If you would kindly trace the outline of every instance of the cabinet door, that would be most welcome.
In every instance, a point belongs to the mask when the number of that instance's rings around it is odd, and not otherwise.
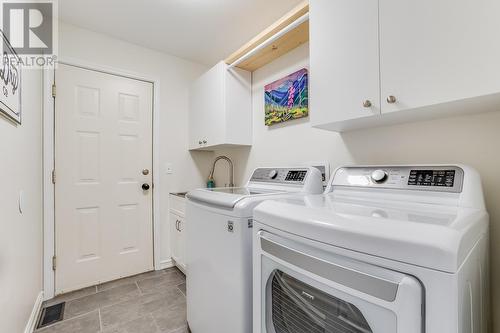
[[[314,127],[329,128],[328,124],[362,117],[372,116],[380,113],[379,62],[378,17],[378,0],[310,0],[310,51],[311,91],[311,120]],[[369,100],[366,107],[362,105]]]
[[[226,132],[225,143],[230,144],[252,145],[252,95],[251,91],[252,77],[250,72],[237,68],[225,69],[224,86],[225,84],[224,95],[225,106]]]
[[[190,148],[198,148],[223,142],[225,118],[224,115],[225,110],[223,94],[224,84],[224,63],[221,62],[205,73],[194,82],[190,90],[189,126]]]
[[[196,79],[190,88],[189,95],[189,148],[192,149],[200,147],[202,143],[202,138],[204,135],[203,130],[203,111],[203,103],[199,96],[199,91],[202,91],[202,83],[200,79]]]
[[[170,212],[169,216],[170,226],[170,234],[171,252],[171,256],[173,260],[177,263],[181,260],[180,241],[179,239],[180,237],[179,226],[181,217],[176,214],[171,212]]]
[[[493,93],[500,91],[500,44],[498,41],[500,1],[496,0],[421,0],[417,1],[403,0],[380,0],[380,44],[382,112],[388,112],[421,107]],[[387,96],[395,96],[396,102],[391,104],[386,101]]]
[[[185,218],[180,217],[182,218],[179,218],[179,229],[178,244],[179,256],[178,265],[180,265],[182,270],[185,271],[186,269],[186,233]]]

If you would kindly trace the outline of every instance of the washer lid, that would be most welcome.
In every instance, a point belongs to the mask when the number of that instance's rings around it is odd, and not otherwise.
[[[311,195],[287,199],[266,201],[257,206],[253,213],[255,221],[296,235],[351,250],[429,268],[452,273],[456,272],[467,255],[480,237],[487,231],[488,214],[483,210],[418,203],[358,200],[351,198],[339,198],[332,194],[328,195]]]
[[[270,190],[262,189],[255,189],[247,187],[235,187],[231,188],[225,187],[223,188],[214,188],[210,189],[206,188],[190,191],[186,196],[188,199],[196,201],[226,208],[234,208],[238,202],[246,198],[264,195],[286,193],[285,191]]]

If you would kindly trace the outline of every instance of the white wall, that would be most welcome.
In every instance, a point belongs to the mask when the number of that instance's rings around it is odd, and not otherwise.
[[[236,149],[216,152],[227,154],[235,159],[237,179],[238,185],[248,178],[251,170],[257,166],[298,164],[302,162],[328,160],[333,169],[343,164],[452,163],[465,163],[477,169],[481,174],[489,213],[491,217],[491,249],[493,316],[496,320],[495,332],[500,332],[500,264],[500,204],[500,179],[499,175],[500,163],[500,112],[488,113],[364,130],[341,134],[311,128],[308,120],[298,120],[269,128],[264,125],[264,108],[263,85],[308,65],[308,45],[305,45],[253,73],[253,145],[251,149]],[[216,179],[222,184],[227,181],[223,169],[216,174]],[[314,98],[314,91],[310,91],[310,98]]]
[[[205,181],[209,162],[212,158],[213,154],[209,152],[189,152],[187,135],[188,87],[191,81],[205,71],[206,67],[183,59],[148,49],[61,22],[59,26],[59,51],[61,59],[76,59],[102,66],[115,68],[121,70],[160,79],[160,161],[161,169],[154,172],[160,172],[160,185],[162,233],[161,231],[162,260],[170,259],[168,217],[168,193],[186,190],[201,186]],[[165,165],[168,161],[173,163],[174,174],[169,175],[165,174]]]
[[[40,70],[24,70],[22,74],[22,125],[16,125],[0,115],[0,281],[0,332],[23,332],[30,316],[35,302],[42,289],[42,174],[42,138],[41,131],[42,127],[41,74]],[[23,214],[19,212],[18,198],[21,190],[24,194],[24,205]]]
[[[303,164],[307,162],[329,161],[332,166],[338,165],[351,160],[348,149],[342,142],[338,134],[322,130],[312,129],[307,118],[295,120],[289,122],[268,127],[264,125],[264,86],[295,71],[309,66],[308,51],[308,44],[296,49],[284,56],[254,72],[252,79],[253,129],[253,144],[250,149],[245,148],[222,150],[216,151],[217,154],[227,154],[235,158],[235,178],[237,184],[241,184],[247,179],[254,168],[260,166],[282,166]],[[225,167],[222,162],[215,174],[217,184],[222,186],[227,183]]]

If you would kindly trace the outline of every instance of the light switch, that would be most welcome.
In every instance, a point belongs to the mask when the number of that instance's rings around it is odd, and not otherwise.
[[[165,166],[165,173],[168,174],[173,174],[173,164],[171,163],[166,163]]]

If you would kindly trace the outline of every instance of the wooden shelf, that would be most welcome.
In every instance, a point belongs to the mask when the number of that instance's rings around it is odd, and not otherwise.
[[[237,65],[236,67],[249,71],[253,71],[269,63],[285,54],[295,48],[309,41],[309,21],[307,20],[275,41],[271,44],[260,50],[249,58]],[[247,53],[252,50],[301,17],[309,12],[309,1],[304,1],[298,5],[268,28],[263,31],[235,52],[225,59],[226,64],[231,64]]]

